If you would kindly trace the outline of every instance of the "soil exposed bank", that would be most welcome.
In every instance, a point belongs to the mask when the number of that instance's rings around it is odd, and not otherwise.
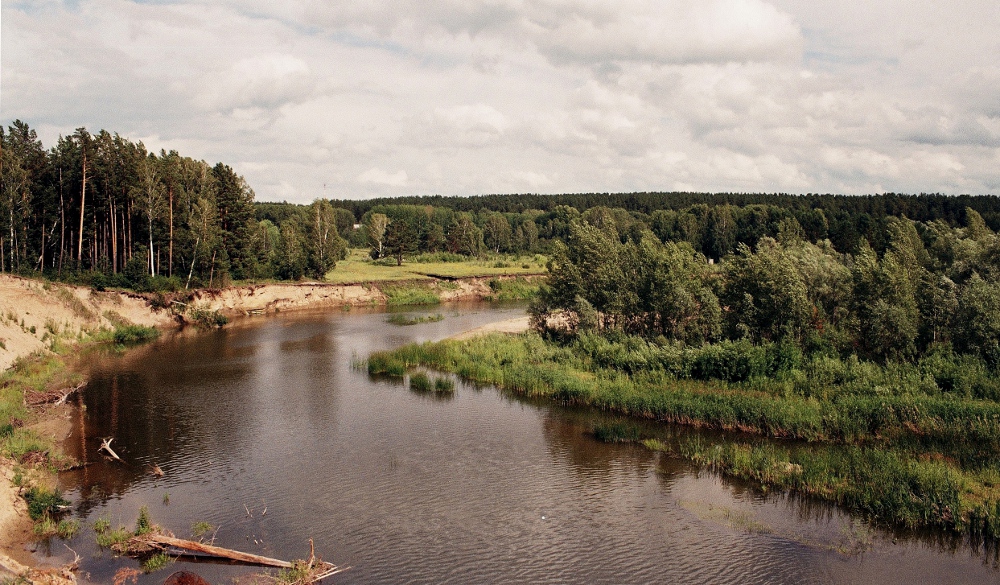
[[[88,333],[129,324],[166,328],[181,326],[186,320],[181,308],[215,311],[232,318],[290,310],[353,306],[377,306],[391,303],[386,289],[409,285],[403,282],[360,284],[286,283],[238,286],[224,289],[186,291],[164,295],[113,291],[97,291],[90,288],[0,274],[0,371],[5,371],[19,359],[40,351],[49,351],[56,337],[63,343],[86,339]],[[0,457],[0,577],[20,575],[32,559],[23,546],[33,538],[25,502],[12,482],[16,462]],[[443,302],[485,300],[493,297],[489,277],[415,283],[436,296]],[[42,407],[33,412],[28,428],[58,445],[70,429],[68,406]]]

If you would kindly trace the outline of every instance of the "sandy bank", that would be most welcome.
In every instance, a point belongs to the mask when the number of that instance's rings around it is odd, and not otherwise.
[[[407,286],[401,282],[362,284],[285,283],[240,286],[217,290],[184,291],[164,296],[115,291],[96,291],[88,288],[0,274],[0,371],[5,371],[19,358],[50,349],[53,338],[58,336],[63,342],[86,338],[87,333],[129,324],[166,328],[179,326],[185,319],[163,306],[214,311],[233,317],[309,308],[384,305],[389,300],[382,287]],[[0,579],[4,576],[3,566],[9,567],[6,574],[19,573],[33,561],[23,547],[33,537],[25,503],[12,483],[14,462],[0,459]],[[421,282],[419,286],[428,287],[444,302],[483,300],[492,297],[494,291],[488,286],[493,277]],[[32,415],[31,428],[39,435],[48,437],[58,445],[70,427],[67,413],[58,408],[38,408]],[[495,331],[518,332],[528,328],[527,316],[484,326],[459,335],[464,338]]]
[[[116,322],[128,322],[141,325],[162,327],[170,325],[172,318],[168,311],[153,311],[145,297],[116,292],[98,292],[90,289],[0,274],[0,371],[6,370],[18,358],[49,347],[50,339],[56,334],[66,337],[76,337],[83,332],[106,328],[113,328]]]
[[[508,333],[512,334],[521,333],[529,329],[529,321],[530,317],[524,316],[503,321],[491,323],[453,336],[449,339],[460,340],[468,339],[491,333]]]

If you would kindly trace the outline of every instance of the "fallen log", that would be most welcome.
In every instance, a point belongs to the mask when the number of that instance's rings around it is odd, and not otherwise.
[[[292,568],[293,564],[289,562],[214,546],[194,541],[186,540],[163,535],[150,533],[141,537],[144,542],[153,545],[172,547],[178,549],[252,564],[282,568]]]

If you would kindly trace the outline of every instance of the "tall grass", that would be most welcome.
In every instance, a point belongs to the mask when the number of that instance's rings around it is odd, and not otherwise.
[[[382,285],[381,289],[387,298],[387,304],[391,306],[414,305],[431,305],[440,303],[440,299],[436,292],[428,286],[414,283],[412,284],[388,285]]]
[[[538,293],[540,289],[540,280],[536,279],[530,279],[523,277],[518,277],[511,279],[492,278],[488,283],[492,293],[489,300],[498,301],[520,301],[533,299]]]
[[[774,438],[793,438],[831,447],[820,457],[792,461],[787,453],[768,452],[766,447],[733,447],[713,455],[692,448],[681,455],[769,485],[815,494],[885,520],[912,526],[939,526],[1000,536],[1000,497],[991,487],[1000,483],[1000,404],[990,399],[993,382],[977,362],[965,372],[954,365],[967,363],[945,355],[913,365],[881,365],[829,357],[806,358],[778,345],[757,347],[733,343],[699,349],[586,339],[564,345],[548,342],[531,333],[519,336],[493,335],[466,340],[408,345],[393,351],[374,353],[368,361],[369,373],[402,375],[417,365],[449,372],[523,396],[547,398],[561,403],[587,405],[629,416],[751,433]],[[627,426],[595,429],[595,434],[609,440],[633,439]],[[792,466],[785,471],[770,464],[779,460]],[[858,485],[844,491],[832,490],[845,482]],[[905,493],[917,494],[913,503],[907,503]],[[879,490],[890,490],[884,499],[877,496]],[[801,466],[803,476],[793,474]]]

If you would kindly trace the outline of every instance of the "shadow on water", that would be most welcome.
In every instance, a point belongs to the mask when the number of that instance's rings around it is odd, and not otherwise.
[[[828,583],[997,582],[997,552],[952,535],[876,530],[836,508],[813,499],[770,493],[633,444],[604,443],[594,438],[594,426],[621,423],[619,418],[588,410],[519,399],[457,380],[454,392],[412,391],[398,378],[371,378],[355,362],[375,350],[434,339],[518,315],[524,309],[465,306],[425,309],[444,318],[402,327],[386,323],[385,314],[373,311],[298,314],[247,320],[220,331],[174,334],[125,354],[93,356],[90,382],[68,447],[89,465],[61,475],[60,482],[85,528],[69,545],[84,557],[82,568],[96,584],[111,582],[118,567],[136,565],[97,549],[90,527],[98,517],[130,527],[144,505],[156,521],[185,538],[195,522],[209,522],[218,545],[279,558],[307,557],[310,537],[326,560],[355,568],[335,579],[337,583],[465,583],[476,582],[587,583]],[[641,435],[675,443],[696,436],[708,443],[747,437],[629,420]],[[233,566],[199,564],[192,569],[214,582],[227,582],[252,570]],[[101,437],[112,437],[125,463],[111,463],[98,453]],[[139,578],[140,583],[160,583],[170,571],[192,567],[180,560],[167,571]],[[39,556],[68,554],[61,545],[40,546]],[[148,471],[155,463],[166,475],[157,478]]]

